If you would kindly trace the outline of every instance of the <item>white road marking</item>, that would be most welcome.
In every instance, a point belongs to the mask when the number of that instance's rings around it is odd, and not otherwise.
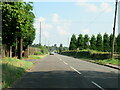
[[[92,81],[92,83],[102,90],[106,90],[104,89],[96,83]]]
[[[62,60],[56,56],[56,58],[58,58],[61,62]]]
[[[61,59],[60,59],[61,61],[63,60]]]
[[[71,68],[78,73],[81,74],[81,72],[80,72],[71,66],[69,67]]]
[[[71,68],[79,74],[81,74],[81,72],[80,72],[71,66],[69,67]],[[57,57],[61,62],[62,60],[64,64],[68,65],[68,63],[67,63],[60,58]]]
[[[68,65],[69,64],[63,61],[64,63],[64,64]]]

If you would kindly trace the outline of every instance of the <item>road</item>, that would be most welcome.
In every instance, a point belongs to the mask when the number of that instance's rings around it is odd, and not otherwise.
[[[16,81],[11,87],[14,88],[97,88],[101,90],[105,90],[107,88],[118,88],[118,70],[113,69],[105,66],[103,66],[96,64],[84,61],[70,57],[56,54],[54,55],[49,55],[46,57],[38,61],[35,66],[31,69],[31,71],[26,73],[21,79]]]

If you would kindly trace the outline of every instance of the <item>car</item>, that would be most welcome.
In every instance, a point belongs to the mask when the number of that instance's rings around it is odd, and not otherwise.
[[[54,52],[50,52],[50,55],[54,55]]]

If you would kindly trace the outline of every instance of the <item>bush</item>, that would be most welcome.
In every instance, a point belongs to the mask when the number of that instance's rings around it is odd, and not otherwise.
[[[42,55],[44,53],[40,52],[35,52],[34,55]]]
[[[101,53],[93,53],[92,55],[91,53],[91,58],[94,59],[102,59],[100,60],[106,59],[110,59],[111,58],[111,54]]]

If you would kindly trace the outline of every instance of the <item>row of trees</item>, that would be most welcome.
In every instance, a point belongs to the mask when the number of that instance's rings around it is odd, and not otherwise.
[[[66,47],[61,44],[58,46],[56,45],[58,44],[55,44],[51,46],[43,46],[45,47],[50,51],[48,52],[53,52],[53,51],[58,53],[59,52],[66,51],[64,50],[69,50],[68,47]],[[35,47],[40,45],[37,44],[35,44],[31,46],[35,46]]]
[[[102,36],[100,33],[96,35],[98,36],[96,38],[95,35],[92,35],[91,38],[87,35],[89,34],[85,34],[84,36],[81,34],[80,33],[78,37],[76,40],[76,36],[73,34],[71,38],[69,49],[70,50],[77,50],[75,49],[79,48],[79,50],[86,49],[99,50],[97,51],[111,52],[112,51],[112,47],[113,35],[111,34],[110,36],[106,33]],[[116,52],[120,52],[120,34],[116,37],[115,38],[115,50]]]
[[[32,44],[32,43],[35,38],[35,30],[33,25],[34,19],[35,17],[33,11],[32,13],[33,7],[33,3],[31,2],[25,3],[27,2],[2,2],[2,44],[7,47],[7,52],[9,52],[8,54],[11,58],[11,49],[15,56],[18,52],[18,58],[20,59],[22,56],[22,50],[25,50],[26,49],[28,45]]]

